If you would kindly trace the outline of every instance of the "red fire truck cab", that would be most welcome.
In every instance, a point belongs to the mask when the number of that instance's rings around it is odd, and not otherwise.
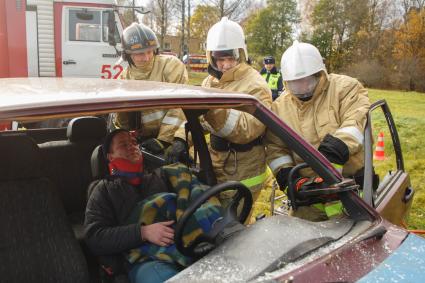
[[[123,69],[123,65],[115,65],[118,59],[118,54],[112,42],[117,43],[116,47],[120,49],[120,35],[123,29],[118,12],[114,10],[114,0],[2,0],[0,4],[0,53],[3,58],[0,63],[0,77],[99,77],[107,79],[116,79]]]

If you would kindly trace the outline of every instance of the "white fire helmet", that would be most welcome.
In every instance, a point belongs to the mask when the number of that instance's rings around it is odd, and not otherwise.
[[[237,23],[228,19],[227,17],[223,17],[219,22],[215,24],[209,29],[207,37],[207,47],[206,45],[208,61],[213,62],[210,54],[214,51],[223,51],[234,50],[235,56],[239,57],[238,49],[242,49],[244,53],[244,59],[248,61],[248,56],[244,33],[242,27]]]
[[[311,44],[294,41],[293,45],[286,50],[283,54],[281,60],[281,72],[283,81],[291,81],[301,79],[317,73],[321,71],[325,71],[326,73],[326,68],[323,62],[322,56],[317,48]]]

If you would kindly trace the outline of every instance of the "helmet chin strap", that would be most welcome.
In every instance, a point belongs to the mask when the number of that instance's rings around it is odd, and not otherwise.
[[[223,74],[222,72],[217,69],[211,64],[209,64],[208,67],[208,73],[214,77],[220,80]]]

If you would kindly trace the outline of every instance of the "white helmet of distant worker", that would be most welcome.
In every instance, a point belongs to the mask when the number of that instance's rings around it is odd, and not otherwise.
[[[320,78],[320,72],[322,71],[326,74],[326,68],[319,50],[314,46],[308,43],[305,43],[294,41],[293,45],[284,52],[281,59],[281,68],[282,80],[284,81],[287,88],[293,95],[302,100],[307,100],[311,98]]]
[[[215,24],[209,29],[207,37],[207,57],[210,63],[213,68],[217,68],[214,60],[214,56],[232,56],[240,62],[248,60],[248,56],[246,44],[245,37],[242,27],[237,23],[228,19],[227,17],[223,17],[220,21]]]

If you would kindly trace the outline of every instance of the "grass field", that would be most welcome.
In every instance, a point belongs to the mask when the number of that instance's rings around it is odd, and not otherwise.
[[[207,73],[199,72],[190,72],[189,75],[189,84],[193,85],[197,85],[200,86],[203,80],[207,75]]]
[[[412,186],[416,192],[408,223],[409,227],[413,229],[425,229],[425,124],[425,94],[412,92],[392,91],[369,89],[369,95],[372,102],[382,99],[385,99],[388,103],[397,127],[402,147],[405,169],[410,174]],[[386,123],[383,115],[378,114],[372,116],[375,142],[377,138],[377,132],[384,131],[386,161],[374,161],[377,171],[381,177],[391,168],[395,166],[395,159],[391,145],[390,135],[386,128]],[[271,186],[267,186],[270,187],[262,193],[254,208],[254,215],[262,213],[269,215]],[[206,73],[190,73],[190,84],[200,85]]]
[[[372,102],[381,99],[385,99],[388,103],[397,127],[403,153],[405,169],[410,174],[412,186],[416,192],[408,223],[409,227],[415,229],[425,229],[425,141],[425,94],[412,92],[390,91],[369,89],[369,94]],[[395,163],[395,158],[392,152],[390,136],[388,131],[384,131],[384,135],[386,160],[381,162],[381,167],[378,167],[378,172],[381,174]],[[372,116],[375,133],[384,123],[384,118],[382,115]],[[376,161],[375,164],[380,161]]]

